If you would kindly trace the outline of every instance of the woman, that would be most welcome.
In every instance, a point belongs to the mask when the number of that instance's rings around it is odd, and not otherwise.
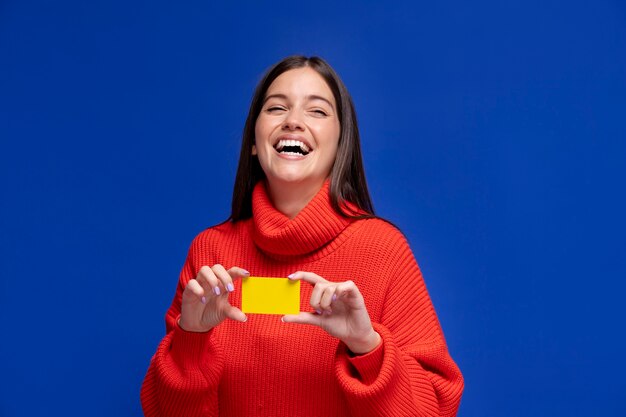
[[[394,226],[374,216],[362,166],[356,117],[351,99],[339,77],[323,59],[292,56],[274,65],[257,86],[246,121],[230,220],[206,230],[195,237],[182,270],[176,294],[166,316],[167,333],[152,360],[140,393],[146,416],[455,416],[463,388],[462,375],[448,353],[443,335],[417,265],[404,237]],[[241,310],[241,277],[249,276],[284,277],[302,281],[300,314],[286,316],[245,314]]]

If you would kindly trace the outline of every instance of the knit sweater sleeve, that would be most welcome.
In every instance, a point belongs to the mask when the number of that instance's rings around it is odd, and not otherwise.
[[[340,343],[336,356],[336,375],[354,416],[456,416],[464,385],[460,370],[449,355],[443,334],[420,271],[406,240],[402,237],[390,252],[389,262],[384,269],[391,276],[380,320],[372,325],[381,336],[382,342],[377,349],[365,355],[352,357],[344,344]]]
[[[194,240],[182,270],[174,299],[165,316],[167,334],[160,343],[152,359],[141,389],[141,402],[145,417],[186,416],[218,416],[218,387],[223,367],[223,354],[218,345],[213,341],[212,332],[202,333],[187,332],[180,328],[177,323],[181,311],[182,293],[189,280],[195,276],[196,269],[193,264],[195,245]]]

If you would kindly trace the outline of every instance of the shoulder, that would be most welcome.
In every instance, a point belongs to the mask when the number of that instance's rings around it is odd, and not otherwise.
[[[228,220],[213,226],[208,227],[199,233],[192,241],[190,251],[211,249],[213,247],[218,247],[228,243],[234,242],[248,235],[249,226],[248,228],[249,219],[235,222]]]
[[[383,244],[395,246],[409,246],[406,237],[398,227],[391,222],[381,217],[373,217],[356,221],[359,226],[357,235],[362,238]]]
[[[350,238],[349,249],[363,257],[385,259],[391,261],[406,258],[413,258],[413,254],[408,243],[407,239],[400,229],[392,223],[380,217],[373,217],[371,218],[357,220],[353,225],[354,231]]]

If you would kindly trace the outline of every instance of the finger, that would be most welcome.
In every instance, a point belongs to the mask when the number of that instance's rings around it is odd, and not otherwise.
[[[291,274],[287,277],[292,280],[301,280],[309,283],[314,285],[320,282],[329,282],[317,274],[310,272],[302,271],[298,271]]]
[[[302,312],[297,315],[286,315],[281,318],[281,321],[288,323],[292,323],[313,325],[320,326],[321,324],[321,316],[316,314],[306,312]]]
[[[331,313],[332,309],[331,305],[334,300],[337,285],[328,285],[322,293],[319,305],[321,310]]]
[[[355,283],[351,281],[347,281],[338,285],[335,291],[337,298],[342,298],[346,302],[354,306],[364,306],[364,301],[363,297]]]
[[[190,295],[198,300],[204,304],[206,303],[205,292],[201,285],[195,279],[191,279],[188,283],[185,289],[184,294]]]
[[[210,267],[204,265],[200,270],[198,274],[197,280],[203,287],[207,293],[212,293],[216,295],[220,295],[222,291],[219,286],[219,281]]]
[[[323,314],[323,309],[321,305],[321,300],[324,293],[326,289],[330,284],[323,282],[318,282],[314,287],[310,299],[310,304],[313,309],[319,314]]]
[[[211,269],[217,278],[221,283],[224,289],[225,289],[229,292],[234,292],[234,286],[232,278],[222,265],[216,263]]]
[[[242,268],[238,267],[232,267],[227,271],[233,280],[241,278],[250,276],[250,272]]]
[[[226,317],[233,320],[241,322],[245,322],[247,321],[247,317],[239,308],[232,306],[230,306],[225,309],[224,313]]]

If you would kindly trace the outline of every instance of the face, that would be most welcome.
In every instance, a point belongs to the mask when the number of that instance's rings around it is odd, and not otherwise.
[[[255,125],[255,144],[251,153],[257,156],[271,188],[296,184],[321,187],[324,181],[329,175],[337,153],[340,131],[340,125],[335,101],[332,92],[322,77],[314,70],[307,67],[287,71],[275,79],[267,90],[262,108]]]

